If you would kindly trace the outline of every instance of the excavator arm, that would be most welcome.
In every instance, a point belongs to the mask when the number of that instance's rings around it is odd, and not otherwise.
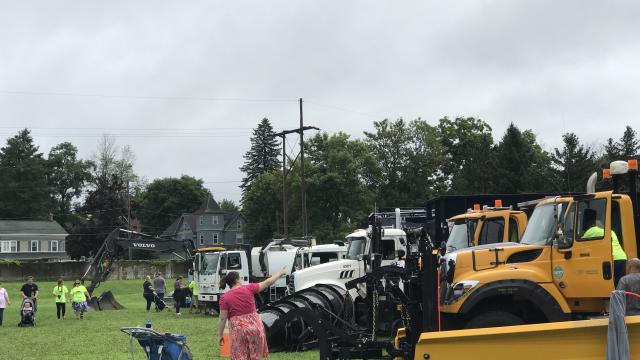
[[[195,248],[192,240],[180,240],[163,238],[147,234],[116,228],[108,235],[94,257],[92,262],[80,280],[84,283],[87,278],[91,278],[91,282],[87,288],[88,292],[93,295],[94,290],[99,287],[102,282],[106,281],[111,272],[115,260],[119,259],[124,250],[134,249],[158,253],[170,253],[190,263],[193,259],[192,255]],[[101,310],[100,301],[106,299],[105,294],[97,298],[98,306]],[[109,298],[113,298],[109,291]]]

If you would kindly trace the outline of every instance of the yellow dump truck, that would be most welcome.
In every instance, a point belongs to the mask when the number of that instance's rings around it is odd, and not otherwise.
[[[638,228],[637,196],[636,192],[637,162],[632,161],[628,163],[612,162],[611,173],[617,177],[629,177],[629,194],[617,190],[592,193],[578,196],[561,196],[546,198],[538,201],[520,243],[499,243],[480,246],[446,254],[441,262],[440,295],[440,309],[445,327],[451,329],[492,327],[585,319],[603,313],[608,296],[614,288],[614,266],[612,237],[616,238],[628,258],[637,257],[636,235]],[[617,180],[613,183],[618,187],[622,182]]]

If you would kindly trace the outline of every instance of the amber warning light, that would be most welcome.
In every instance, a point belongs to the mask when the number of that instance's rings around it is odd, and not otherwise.
[[[607,168],[606,168],[602,170],[602,176],[604,180],[612,179],[611,178],[611,170]]]
[[[473,210],[478,211],[482,210],[481,209],[480,204],[474,204],[473,206]]]
[[[496,199],[495,202],[495,206],[496,208],[500,208],[504,205],[503,204],[501,199]]]
[[[635,159],[631,159],[629,160],[628,161],[628,169],[631,170],[638,171],[638,161]]]

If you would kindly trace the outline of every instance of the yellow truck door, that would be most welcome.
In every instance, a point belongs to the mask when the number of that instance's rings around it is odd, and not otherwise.
[[[608,298],[613,288],[613,270],[610,215],[611,211],[611,193],[607,192],[577,198],[570,204],[568,210],[561,216],[561,229],[556,236],[552,253],[551,269],[553,281],[567,299],[588,298]]]

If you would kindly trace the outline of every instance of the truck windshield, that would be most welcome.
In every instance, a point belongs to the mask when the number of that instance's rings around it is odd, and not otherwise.
[[[215,273],[217,270],[219,255],[218,253],[205,253],[204,255],[203,253],[201,267],[200,271],[204,273]]]
[[[359,256],[364,254],[366,239],[362,237],[360,238],[349,238],[349,245],[347,251],[347,258],[353,260],[358,260]]]
[[[454,225],[447,240],[447,244],[446,249],[447,253],[451,252],[471,246],[473,246],[474,236],[477,225],[477,219],[462,219],[454,222]]]
[[[555,207],[559,204],[555,203],[551,203],[536,207],[528,223],[520,243],[530,245],[543,245],[550,244],[553,239],[556,222],[555,215]]]

